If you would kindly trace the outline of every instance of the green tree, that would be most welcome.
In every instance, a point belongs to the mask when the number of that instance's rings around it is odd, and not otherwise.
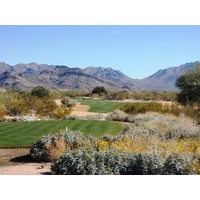
[[[40,86],[38,86],[34,88],[31,92],[32,95],[35,96],[40,97],[38,98],[50,97],[50,93],[49,89],[44,88],[46,87]]]
[[[105,88],[104,87],[100,87],[99,86],[95,87],[92,91],[93,94],[99,94],[99,95],[103,94],[107,94],[107,92]]]
[[[181,76],[176,80],[176,88],[177,86],[180,90],[180,91],[177,96],[179,98],[177,98],[180,103],[185,104],[189,103],[190,104],[196,103],[200,103],[200,64],[199,64],[194,67],[196,68],[187,71]]]

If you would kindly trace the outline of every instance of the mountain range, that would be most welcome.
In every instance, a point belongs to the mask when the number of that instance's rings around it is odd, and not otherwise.
[[[125,75],[121,72],[117,70],[113,70],[112,68],[94,67],[89,67],[84,69],[76,68],[70,68],[66,66],[56,65],[48,65],[44,64],[40,65],[35,63],[25,64],[20,64],[13,66],[9,65],[5,63],[1,62],[0,65],[0,87],[5,89],[12,87],[23,89],[30,89],[35,87],[39,85],[55,90],[91,90],[97,86],[102,86],[109,90],[138,90],[138,88],[132,83],[132,79]]]
[[[192,62],[183,64],[179,66],[166,68],[158,71],[152,75],[147,77],[143,79],[137,80],[139,81],[134,82],[135,85],[140,87],[141,88],[149,90],[169,91],[176,91],[178,90],[175,85],[175,83],[178,77],[182,75],[185,71],[193,68],[198,64],[200,64],[199,60],[195,62]]]
[[[111,68],[95,67],[88,67],[84,69],[78,68],[72,68],[62,65],[52,65],[32,63],[28,64],[19,64],[12,66],[3,62],[0,62],[0,88],[4,88],[4,89],[12,87],[19,88],[24,90],[31,89],[39,85],[55,90],[91,90],[97,86],[102,86],[109,90],[133,90],[137,91],[142,90],[151,90],[172,91],[176,91],[175,82],[177,78],[181,75],[187,70],[192,68],[200,62],[196,61],[196,62],[187,63],[176,67],[170,67],[166,69],[160,70],[154,74],[150,76],[143,79],[133,79],[127,76],[118,70],[115,70]]]

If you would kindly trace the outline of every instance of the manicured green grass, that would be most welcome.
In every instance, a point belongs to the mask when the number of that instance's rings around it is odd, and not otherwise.
[[[114,111],[114,107],[117,106],[123,107],[122,106],[126,103],[119,102],[107,101],[103,100],[99,100],[87,98],[83,99],[77,99],[77,101],[81,103],[83,105],[87,105],[91,107],[89,111],[90,112],[94,112],[105,113],[112,112]]]
[[[107,134],[115,135],[121,132],[125,125],[121,123],[117,122],[109,121],[104,121],[84,120],[53,120],[49,121],[42,121],[26,122],[0,123],[0,147],[30,147],[36,141],[41,138],[41,136],[55,133],[59,133],[59,131],[64,131],[67,125],[68,130],[76,130],[81,132],[86,135],[90,134],[97,137],[102,135]]]

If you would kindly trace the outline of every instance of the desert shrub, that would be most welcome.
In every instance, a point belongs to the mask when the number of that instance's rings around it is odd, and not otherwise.
[[[168,175],[173,175],[185,174],[183,175],[192,174],[199,174],[199,158],[194,156],[182,155],[175,154],[164,157],[154,154],[147,153],[143,154],[140,153],[111,151],[96,151],[80,149],[79,150],[69,151],[64,153],[63,155],[56,159],[51,167],[51,173],[54,175],[155,175],[159,174]]]
[[[51,170],[52,174],[57,175],[65,175],[63,174],[70,175],[97,175],[120,174],[120,166],[125,164],[122,160],[122,156],[120,156],[120,154],[109,151],[107,152],[100,152],[96,151],[86,150],[78,149],[80,150],[66,152],[54,162],[51,168]]]
[[[137,140],[139,139],[132,137],[132,135],[121,135],[123,134],[116,136],[104,136],[99,139],[96,144],[96,149],[99,151],[115,150],[119,151],[134,152],[139,152],[143,153],[148,152],[149,148],[149,142],[146,141],[141,139]]]
[[[59,119],[65,119],[67,115],[71,114],[71,109],[63,106],[58,108],[57,108],[54,113],[53,115],[52,113],[52,117]]]
[[[101,114],[98,114],[94,115],[88,115],[84,118],[87,120],[104,120],[105,119],[103,115]]]
[[[130,115],[121,110],[114,110],[114,111],[108,114],[106,118],[106,120],[118,121],[125,122],[130,122],[130,123],[134,122],[134,116],[132,115]]]
[[[63,136],[60,134],[56,135],[53,135],[43,136],[39,141],[35,142],[30,150],[30,154],[33,160],[39,162],[49,162],[53,160],[57,155],[58,157],[58,152],[61,151],[60,154],[65,151],[65,147],[63,144]],[[61,144],[62,142],[62,146]],[[57,152],[56,150],[57,148]]]
[[[115,107],[115,109],[117,109],[121,110],[130,115],[143,114],[147,112],[156,112],[162,114],[172,114],[176,116],[187,116],[192,118],[196,120],[197,121],[199,121],[200,117],[200,111],[199,106],[195,104],[193,105],[188,105],[184,106],[184,107],[177,103],[168,104],[164,104],[157,102],[138,102],[134,103],[128,103],[126,104],[122,107]]]
[[[55,102],[55,101],[48,99],[38,99],[37,105],[36,107],[36,111],[38,115],[43,116],[55,117],[55,113],[58,108],[58,107]]]
[[[76,116],[76,119],[83,120],[89,120],[100,121],[104,121],[105,119],[105,117],[101,114],[94,114],[92,115],[78,116]]]
[[[51,91],[51,95],[53,99],[61,99],[67,96],[68,97],[74,98],[77,97],[89,96],[90,92],[89,91],[77,90],[68,90],[66,91]]]
[[[165,92],[157,91],[143,91],[139,92],[131,92],[132,94],[131,93],[131,98],[139,100],[158,100],[171,101],[175,101],[176,99],[176,93],[178,92],[167,92],[163,91]]]
[[[127,114],[124,112],[120,110],[114,110],[113,112],[109,113],[107,117],[106,118],[107,120],[118,121],[123,121],[121,122],[126,121],[127,117],[128,119],[128,114]]]
[[[106,99],[109,100],[123,100],[131,98],[130,97],[130,93],[121,91],[109,91],[106,96]]]
[[[157,158],[153,155],[131,154],[126,152],[108,151],[98,152],[100,151],[83,150],[78,150],[66,152],[60,157],[56,160],[54,162],[51,168],[52,174],[57,175],[114,175],[133,174],[137,175],[148,174],[158,174],[158,168],[159,170],[158,162]]]
[[[106,97],[106,99],[111,100],[119,100],[130,99],[141,100],[145,101],[154,100],[159,101],[157,100],[172,101],[176,101],[176,96],[177,92],[155,91],[108,91]]]
[[[198,122],[200,125],[200,106],[198,104],[194,104],[192,105],[188,105],[184,106],[184,115],[188,116],[192,118]]]
[[[75,149],[77,149],[84,146],[89,148],[93,148],[93,145],[95,145],[95,140],[93,137],[89,136],[84,136],[81,132],[73,131],[68,131],[68,132],[61,134],[59,134],[44,136],[39,140],[33,144],[32,148],[30,150],[30,154],[33,160],[40,162],[42,161],[47,162],[48,162],[52,161],[59,156],[65,151]]]
[[[1,99],[0,97],[1,103],[1,107],[3,107],[6,114],[12,116],[16,116],[18,115],[25,114],[29,111],[28,110],[26,106],[26,104],[24,100],[18,93],[14,92],[15,93],[6,92],[2,97]]]
[[[196,125],[194,121],[192,119],[186,118],[182,118],[171,115],[165,115],[154,113],[147,113],[145,114],[139,114],[134,117],[134,123],[133,123],[129,125],[124,129],[123,133],[136,135],[141,134],[151,135],[155,135],[164,140],[177,139],[191,138],[195,138],[199,137],[200,131],[200,127]]]
[[[100,151],[116,150],[122,152],[122,151],[146,154],[146,153],[158,155],[160,159],[162,158],[166,158],[166,157],[175,153],[179,154],[194,155],[200,155],[200,145],[199,140],[200,142],[199,134],[195,136],[197,138],[191,138],[187,136],[187,138],[180,139],[176,137],[170,140],[160,136],[160,135],[156,134],[156,132],[152,133],[147,130],[142,132],[137,132],[139,133],[132,132],[128,134],[122,134],[115,136],[102,136],[97,142],[97,150]]]
[[[68,106],[66,107],[71,108],[75,106],[76,104],[77,103],[73,100],[72,100],[68,97],[63,97],[61,101],[63,105]]]
[[[165,175],[182,175],[195,174],[199,174],[200,168],[200,161],[198,157],[196,156],[190,156],[182,154],[172,154],[167,157],[164,163],[162,168],[162,172],[161,173]],[[197,165],[198,167],[198,168],[196,167]]]
[[[145,102],[146,103],[141,102],[137,102],[135,103],[128,103],[126,104],[121,108],[120,109],[128,114],[132,114],[133,115],[141,113],[145,113],[150,111],[155,112],[160,112],[162,111],[162,107],[163,107],[161,103],[153,102],[147,102],[149,103]]]
[[[77,120],[78,118],[78,116],[77,116],[73,114],[74,115],[70,114],[66,116],[65,115],[65,120]]]
[[[158,156],[154,154],[143,154],[140,153],[136,154],[130,154],[129,157],[128,162],[126,166],[126,170],[125,168],[124,173],[126,175],[153,175],[160,174],[161,172],[162,164]]]
[[[199,121],[200,116],[200,112],[198,108],[198,105],[195,104],[191,105],[187,104],[189,105],[181,106],[180,104],[174,103],[170,105],[164,105],[161,112],[159,113],[167,113],[172,114],[176,116],[186,116],[192,118],[197,121]]]

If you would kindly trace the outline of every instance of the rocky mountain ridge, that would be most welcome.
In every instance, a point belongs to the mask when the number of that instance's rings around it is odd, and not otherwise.
[[[177,89],[175,85],[175,83],[178,77],[182,75],[185,71],[193,68],[198,64],[200,64],[199,60],[195,62],[192,62],[183,64],[179,66],[166,68],[158,71],[152,75],[143,79],[141,79],[136,82],[134,82],[135,85],[148,90],[152,90],[169,91],[177,91]]]
[[[131,81],[132,79],[128,77],[119,71],[108,68],[95,68],[89,67],[85,69],[75,68],[70,68],[66,66],[54,65],[48,65],[44,64],[40,65],[35,63],[25,64],[20,64],[12,66],[2,62],[0,64],[0,87],[3,88],[16,87],[22,89],[30,89],[35,87],[39,85],[52,89],[57,90],[91,90],[97,86],[102,86],[109,90],[126,90],[124,89],[133,90],[138,90]]]
[[[0,62],[0,88],[7,88],[14,87],[22,89],[31,89],[39,85],[55,90],[91,90],[97,86],[102,86],[109,90],[119,90],[117,91],[126,90],[148,90],[171,91],[176,91],[177,89],[175,86],[176,79],[186,71],[186,70],[194,68],[195,65],[200,64],[200,61],[187,63],[176,67],[171,67],[164,69],[158,71],[152,75],[143,79],[133,79],[127,76],[120,71],[111,68],[95,67],[88,67],[84,69],[78,68],[71,68],[67,66],[61,65],[52,65],[32,63],[28,64],[19,64],[12,66],[3,62]]]

